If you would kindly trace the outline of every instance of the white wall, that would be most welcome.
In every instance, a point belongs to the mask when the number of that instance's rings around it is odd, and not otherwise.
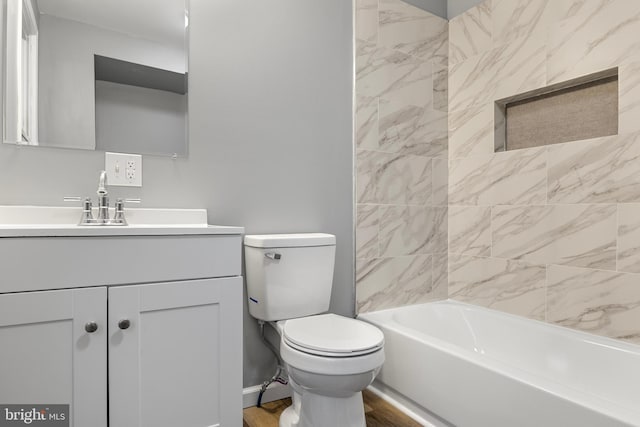
[[[336,234],[338,242],[331,310],[346,315],[353,313],[353,205],[352,88],[353,74],[351,2],[342,0],[311,2],[292,0],[261,2],[242,0],[191,0],[190,28],[189,157],[176,160],[145,155],[143,163],[144,185],[143,189],[110,187],[111,197],[142,197],[144,207],[196,207],[208,209],[210,224],[244,225],[248,233],[321,231]],[[104,167],[104,153],[91,151],[25,147],[0,143],[0,204],[61,205],[63,195],[95,195],[99,171]],[[244,338],[245,348],[244,385],[258,384],[272,374],[273,360],[258,339],[256,323],[245,313]]]
[[[39,58],[39,105],[39,132],[42,145],[95,149],[94,54],[105,56],[181,73],[185,73],[186,65],[184,51],[139,38],[85,24],[48,15],[40,15]]]

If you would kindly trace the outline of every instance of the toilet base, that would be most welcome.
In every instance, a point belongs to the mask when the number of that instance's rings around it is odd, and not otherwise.
[[[300,401],[300,395],[296,390],[298,387],[290,380],[290,385],[292,388],[292,405],[286,408],[280,416],[279,421],[279,427],[299,427]]]
[[[363,401],[361,392],[356,393],[348,397],[331,397],[305,392],[301,395],[294,393],[293,400],[293,404],[282,413],[279,420],[279,427],[366,427]]]
[[[299,427],[299,416],[296,412],[293,405],[291,405],[283,411],[284,412],[280,415],[279,422],[279,427]]]

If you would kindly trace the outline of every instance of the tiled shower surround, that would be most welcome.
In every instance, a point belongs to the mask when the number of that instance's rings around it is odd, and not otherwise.
[[[430,180],[419,181],[416,164],[409,161],[416,140],[402,145],[403,151],[387,153],[379,148],[384,145],[383,114],[373,112],[363,80],[379,69],[384,76],[400,76],[405,79],[378,91],[380,105],[386,94],[420,80],[409,72],[393,74],[402,62],[393,60],[385,70],[382,29],[386,23],[385,2],[381,0],[368,6],[361,0],[358,4],[356,33],[374,35],[373,26],[360,20],[378,6],[377,39],[358,40],[358,158],[357,299],[361,312],[446,297],[640,344],[640,37],[640,0],[487,0],[450,21],[448,55],[448,145],[431,160]],[[494,101],[513,95],[616,67],[619,75],[619,135],[494,154]],[[448,175],[448,290],[439,283],[447,274],[442,269],[441,241],[442,233],[433,233],[444,196],[434,197],[435,182],[443,185],[447,178],[435,171]],[[380,156],[404,154],[405,164],[397,167]],[[406,127],[399,127],[394,135],[405,135]],[[436,129],[429,126],[420,132],[428,135]],[[448,152],[448,166],[442,162],[443,152]],[[431,200],[423,196],[430,185]],[[416,214],[420,208],[432,216]],[[435,30],[423,33],[428,40]],[[369,113],[370,122],[361,121]],[[405,24],[412,19],[397,19]]]
[[[448,24],[446,20],[398,0],[356,0],[356,126],[357,190],[356,273],[358,310],[362,312],[446,298],[447,294],[447,109]]]

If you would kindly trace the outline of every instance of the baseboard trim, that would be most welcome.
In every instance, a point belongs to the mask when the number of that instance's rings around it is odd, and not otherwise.
[[[286,398],[291,396],[291,388],[287,385],[278,383],[274,383],[264,392],[262,399],[262,403],[265,403]],[[259,393],[261,389],[261,385],[257,385],[249,387],[243,389],[243,408],[256,406]]]
[[[423,426],[428,427],[451,427],[451,426],[443,422],[422,409],[417,405],[411,401],[405,398],[401,395],[378,381],[374,381],[373,385],[369,386],[368,390],[372,392],[395,407],[402,412]]]

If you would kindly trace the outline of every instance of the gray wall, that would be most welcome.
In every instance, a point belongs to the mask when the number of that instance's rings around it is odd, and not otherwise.
[[[483,1],[484,0],[448,0],[447,3],[448,3],[447,7],[448,7],[447,15],[448,19],[451,19]]]
[[[447,18],[447,0],[403,0],[406,2],[420,8],[443,18]]]
[[[191,0],[190,28],[191,40],[189,107],[189,157],[177,160],[148,156],[143,158],[144,188],[110,187],[112,197],[142,197],[144,207],[201,207],[209,209],[209,223],[243,225],[249,233],[321,231],[337,234],[338,244],[331,310],[345,315],[352,314],[354,306],[353,279],[353,218],[352,87],[353,75],[351,2],[342,0],[307,1],[281,0],[262,2],[243,0]],[[0,144],[0,204],[61,205],[63,195],[95,195],[98,173],[104,166],[104,154],[90,151],[23,147]],[[246,386],[260,383],[272,374],[273,360],[259,341],[255,321],[245,314],[244,382]]]
[[[135,146],[135,153],[174,154],[185,155],[187,132],[186,126],[187,110],[187,95],[166,91],[104,81],[95,81],[95,122],[96,146],[98,150],[121,152],[126,152]]]
[[[406,2],[429,12],[444,18],[451,19],[483,1],[484,0],[403,0]]]

